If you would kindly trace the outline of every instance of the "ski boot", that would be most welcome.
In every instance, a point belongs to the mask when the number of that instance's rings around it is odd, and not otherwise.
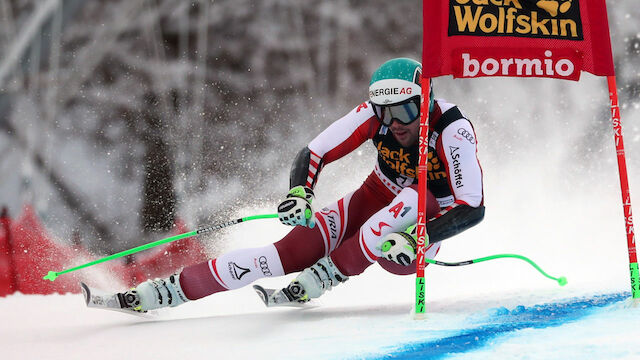
[[[122,294],[122,299],[125,305],[136,311],[147,311],[165,307],[175,307],[189,301],[182,289],[179,282],[179,274],[173,274],[167,278],[161,279],[148,280],[140,284],[136,287]]]
[[[266,289],[258,285],[253,286],[255,291],[260,295],[266,306],[286,306],[297,305],[308,302],[311,299],[320,297],[325,291],[330,290],[335,286],[348,280],[348,277],[341,273],[329,257],[324,257],[315,264],[310,267],[305,269],[286,287],[280,290]]]

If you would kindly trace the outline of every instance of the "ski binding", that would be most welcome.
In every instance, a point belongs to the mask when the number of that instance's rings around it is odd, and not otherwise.
[[[303,300],[295,299],[288,290],[288,288],[284,288],[280,290],[265,288],[259,285],[253,285],[253,288],[267,307],[281,307],[285,306],[292,307],[304,307],[309,300]]]
[[[121,293],[108,293],[99,289],[91,288],[82,281],[80,284],[87,307],[116,311],[143,317],[151,317],[152,313],[142,311],[138,311],[126,305],[126,302],[124,298],[125,295]]]

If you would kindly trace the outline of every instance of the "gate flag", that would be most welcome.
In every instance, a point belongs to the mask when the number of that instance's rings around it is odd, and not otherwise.
[[[544,77],[578,81],[582,71],[607,77],[620,183],[628,249],[632,299],[640,301],[640,270],[638,264],[620,114],[605,0],[423,0],[422,99],[430,99],[430,78],[451,74],[455,78],[472,78],[485,76]],[[418,179],[419,192],[417,228],[417,253],[415,318],[424,319],[425,305],[424,253],[428,240],[426,228],[426,216],[427,141],[429,130],[429,115],[423,103],[421,108]]]
[[[423,76],[428,77],[451,75],[457,78],[470,78],[484,76],[547,77],[578,81],[582,70],[605,77],[614,74],[605,0],[423,0]]]

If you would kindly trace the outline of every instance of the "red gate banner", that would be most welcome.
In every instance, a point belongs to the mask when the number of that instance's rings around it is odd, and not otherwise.
[[[457,78],[468,78],[488,76],[546,77],[579,81],[581,70],[597,75],[612,76],[614,72],[605,0],[423,0],[423,49],[422,60],[424,77],[435,77],[445,75],[452,75]]]

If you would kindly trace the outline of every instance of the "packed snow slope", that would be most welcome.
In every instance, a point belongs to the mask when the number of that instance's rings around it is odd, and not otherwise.
[[[81,295],[26,296],[14,295],[0,301],[4,325],[0,330],[3,359],[106,359],[123,358],[150,359],[244,359],[267,358],[359,359],[407,358],[424,359],[637,359],[640,355],[637,344],[640,309],[627,306],[629,293],[609,293],[566,298],[576,292],[541,291],[536,294],[485,294],[464,298],[451,294],[429,302],[429,315],[425,321],[411,320],[410,281],[395,281],[395,287],[382,284],[380,278],[391,281],[380,269],[374,269],[370,274],[353,280],[348,288],[337,289],[315,304],[305,308],[265,309],[258,298],[249,289],[223,294],[162,312],[153,318],[141,318],[133,315],[85,308]]]

